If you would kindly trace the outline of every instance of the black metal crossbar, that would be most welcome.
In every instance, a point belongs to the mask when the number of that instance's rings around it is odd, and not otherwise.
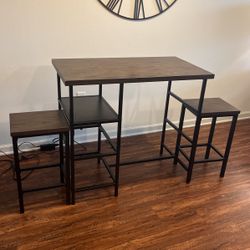
[[[102,188],[113,186],[114,186],[114,183],[101,183],[103,184],[89,185],[91,186],[80,187],[75,189],[75,192],[79,192],[92,190]]]
[[[103,153],[89,152],[91,153],[79,154],[75,155],[75,160],[84,160],[96,158],[101,157],[99,158],[105,157],[114,156],[117,154],[115,153]]]
[[[20,169],[21,172],[30,171],[41,169],[51,168],[56,167],[60,167],[60,163],[55,163],[57,164],[50,164],[38,166],[29,167],[29,168]]]
[[[103,158],[101,158],[102,161],[105,167],[113,181],[114,183],[115,181],[115,177],[110,168],[110,166],[107,161]]]
[[[103,127],[104,126],[100,126],[101,131],[105,137],[107,141],[110,145],[114,151],[115,153],[117,151],[116,146],[113,144],[112,140],[106,131]]]
[[[179,128],[172,122],[168,119],[166,119],[166,122],[173,128],[178,132],[179,132]],[[192,143],[192,139],[182,131],[181,132],[182,136],[188,141],[191,143]]]
[[[56,185],[44,187],[31,189],[23,190],[23,193],[34,192],[38,191],[42,191],[52,189],[62,187],[66,185],[62,184],[59,184],[57,185]]]

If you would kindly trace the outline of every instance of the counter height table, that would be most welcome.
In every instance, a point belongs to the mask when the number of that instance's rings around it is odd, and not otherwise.
[[[74,129],[83,127],[82,125],[87,123],[89,127],[93,125],[93,127],[98,126],[102,123],[118,122],[117,141],[117,151],[116,164],[117,170],[116,189],[116,195],[118,194],[119,176],[119,166],[155,160],[169,159],[174,157],[173,153],[164,143],[166,123],[175,128],[178,129],[168,118],[168,109],[171,96],[181,102],[183,99],[171,91],[172,81],[189,80],[201,80],[201,89],[199,97],[198,113],[201,113],[208,78],[213,80],[214,74],[183,60],[176,57],[144,57],[140,58],[101,58],[67,59],[53,59],[52,62],[57,72],[57,78],[59,109],[63,109],[68,120],[70,128],[70,141],[71,163],[71,168],[74,169]],[[126,162],[120,162],[120,153],[123,103],[123,96],[124,84],[134,83],[159,82],[165,81],[167,90],[160,148],[159,156],[145,159],[137,159]],[[119,84],[119,97],[118,114],[112,109],[102,96],[102,84]],[[99,95],[90,97],[86,96],[82,98],[74,97],[73,87],[78,85],[99,85]],[[61,95],[61,80],[69,90],[69,97],[65,100]],[[198,131],[194,131],[193,143],[197,143],[198,137]],[[101,131],[99,128],[98,139],[98,148],[100,151]],[[162,156],[165,148],[170,156]],[[199,127],[201,122],[198,118],[196,121],[196,127]],[[94,187],[101,187],[101,184]]]

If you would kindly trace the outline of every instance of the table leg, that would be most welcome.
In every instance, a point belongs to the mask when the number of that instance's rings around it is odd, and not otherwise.
[[[13,147],[14,157],[15,167],[16,179],[18,192],[19,206],[20,213],[24,213],[24,209],[23,194],[22,184],[21,175],[20,165],[18,149],[18,139],[15,137],[12,138],[13,143]]]
[[[192,149],[191,147],[190,159],[188,167],[188,172],[186,182],[188,183],[191,181],[192,171],[194,163],[196,151],[198,140],[200,128],[200,126],[202,118],[202,111],[204,98],[206,89],[207,81],[205,78],[202,83],[201,91],[199,100],[198,111],[193,136]]]
[[[119,92],[119,98],[118,115],[118,120],[117,137],[117,141],[116,154],[116,158],[115,175],[115,196],[118,196],[119,182],[119,176],[120,162],[120,158],[121,140],[121,136],[122,120],[123,102],[123,101],[124,83],[120,83]]]
[[[170,80],[168,83],[168,85],[166,97],[165,109],[164,114],[163,125],[161,137],[160,151],[160,155],[164,154],[163,153],[163,151],[165,139],[166,122],[166,120],[168,113],[170,97],[170,94],[172,83]]]
[[[174,161],[175,166],[178,162],[178,159],[180,148],[182,132],[183,128],[184,120],[186,109],[184,105],[182,104],[181,114],[179,124],[179,128],[176,141],[176,142],[175,152]]]
[[[58,99],[58,109],[61,110],[61,103],[60,105],[61,97],[61,82],[60,77],[57,73],[57,85]]]
[[[101,124],[99,124],[98,131],[98,153],[101,153]],[[99,96],[102,97],[102,84],[99,84]],[[100,164],[101,158],[102,157],[98,157],[97,161],[98,163],[99,164]]]
[[[71,203],[74,204],[75,204],[75,175],[74,156],[74,104],[73,99],[74,101],[73,90],[73,86],[69,86],[69,91],[70,109],[70,159],[71,185],[71,199],[72,197]]]

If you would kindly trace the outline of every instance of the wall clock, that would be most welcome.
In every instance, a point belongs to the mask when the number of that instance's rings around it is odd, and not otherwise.
[[[114,14],[118,16],[126,19],[135,20],[143,20],[151,18],[157,16],[161,14],[170,8],[177,0],[98,0],[105,8]]]

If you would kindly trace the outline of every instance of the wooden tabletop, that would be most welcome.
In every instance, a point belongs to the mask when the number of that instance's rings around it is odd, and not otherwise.
[[[78,59],[53,59],[52,63],[60,77],[66,86],[77,85],[86,85],[102,83],[108,84],[109,83],[120,83],[143,82],[154,82],[159,81],[180,80],[205,79],[210,79],[214,78],[214,74],[176,57],[144,57],[140,58],[94,58]]]

